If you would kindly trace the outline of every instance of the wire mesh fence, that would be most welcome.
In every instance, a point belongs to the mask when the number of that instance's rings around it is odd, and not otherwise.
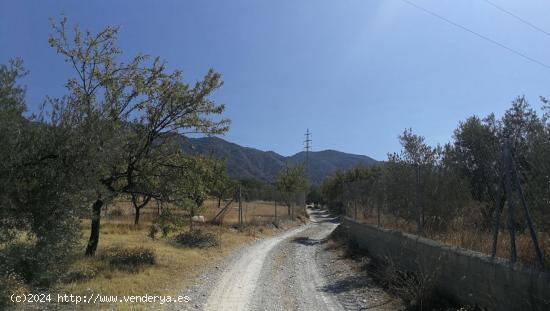
[[[241,225],[252,224],[256,224],[277,223],[281,221],[293,219],[297,217],[305,216],[305,192],[299,192],[288,193],[270,189],[263,189],[260,191],[253,189],[237,188],[234,195],[231,199],[224,202],[217,208],[209,207],[209,218],[211,222],[221,224],[237,224]]]
[[[516,137],[498,140],[493,146],[478,147],[478,155],[468,150],[457,150],[458,146],[433,149],[435,155],[429,160],[410,160],[402,156],[390,156],[388,161],[378,167],[357,169],[340,175],[337,194],[328,204],[340,209],[343,214],[358,221],[426,236],[444,243],[459,246],[497,256],[548,267],[550,254],[550,141],[544,139],[529,143]],[[470,153],[470,159],[461,153]]]

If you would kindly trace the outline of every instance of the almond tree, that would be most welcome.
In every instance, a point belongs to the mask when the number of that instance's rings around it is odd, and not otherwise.
[[[287,206],[288,210],[288,215],[293,218],[292,209],[292,204],[294,200],[297,193],[306,191],[307,187],[308,187],[306,178],[305,177],[305,168],[301,165],[296,166],[288,166],[283,169],[279,173],[276,177],[276,187],[278,191],[280,191]]]
[[[139,222],[139,212],[151,199],[162,200],[168,197],[160,192],[159,180],[165,177],[159,174],[163,162],[178,149],[177,136],[193,133],[220,134],[228,130],[229,123],[227,119],[212,119],[211,115],[220,115],[224,110],[224,105],[217,104],[209,98],[210,94],[222,85],[220,74],[210,70],[202,80],[191,86],[183,81],[181,71],[168,72],[164,63],[158,58],[152,59],[146,55],[136,55],[127,63],[119,61],[122,53],[116,44],[118,31],[117,27],[107,27],[96,34],[75,27],[70,38],[67,29],[67,19],[58,23],[52,22],[54,33],[49,40],[51,46],[64,57],[74,70],[76,76],[68,80],[66,86],[70,93],[70,104],[65,108],[79,118],[81,127],[86,129],[86,142],[83,146],[96,161],[87,173],[97,177],[98,185],[96,185],[97,198],[92,207],[91,233],[85,255],[94,255],[99,241],[100,212],[104,202],[118,195],[128,195],[131,199],[136,213],[135,224]]]

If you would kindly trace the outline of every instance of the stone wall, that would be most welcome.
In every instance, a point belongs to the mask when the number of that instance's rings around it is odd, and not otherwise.
[[[406,270],[432,274],[436,276],[436,288],[443,295],[463,305],[474,305],[486,310],[550,310],[550,273],[518,264],[512,264],[508,261],[500,258],[492,259],[490,256],[456,247],[446,246],[432,240],[394,230],[380,229],[375,226],[358,223],[348,218],[344,218],[338,230],[340,234],[344,234],[355,241],[359,247],[368,251],[369,255],[376,259],[384,259],[389,257],[399,267]]]

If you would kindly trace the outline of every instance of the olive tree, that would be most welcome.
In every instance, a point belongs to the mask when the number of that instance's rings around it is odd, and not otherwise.
[[[4,147],[0,151],[0,184],[2,188],[0,195],[0,243],[6,243],[2,249],[3,254],[8,253],[7,258],[2,258],[4,268],[13,270],[29,283],[45,285],[54,281],[71,258],[72,250],[80,239],[79,218],[82,205],[91,202],[90,193],[86,187],[87,181],[82,174],[87,164],[85,156],[79,146],[82,142],[73,118],[59,108],[67,105],[66,99],[46,101],[48,108],[35,115],[25,117],[24,88],[16,84],[17,79],[24,74],[21,61],[13,61],[10,66],[0,65],[0,144]],[[26,237],[25,239],[15,239],[16,235]]]

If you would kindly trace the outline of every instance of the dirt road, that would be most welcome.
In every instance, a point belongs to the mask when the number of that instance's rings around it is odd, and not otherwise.
[[[230,262],[216,280],[208,280],[214,282],[201,309],[212,311],[218,310],[358,310],[367,308],[371,310],[389,310],[386,305],[382,308],[375,307],[381,301],[388,300],[388,296],[382,291],[373,286],[368,286],[367,293],[358,291],[345,280],[339,280],[338,276],[355,276],[354,271],[343,271],[349,269],[328,254],[324,244],[326,238],[338,226],[337,221],[321,211],[309,211],[311,219],[310,223],[275,237],[267,238],[252,245]],[[340,267],[331,267],[336,264]]]

